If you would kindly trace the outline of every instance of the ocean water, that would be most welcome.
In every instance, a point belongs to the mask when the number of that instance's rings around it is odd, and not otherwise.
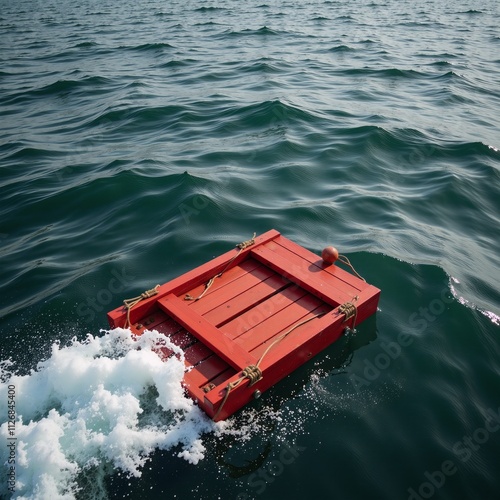
[[[0,497],[30,499],[276,499],[498,499],[500,434],[500,87],[500,5],[497,1],[347,0],[151,1],[0,0],[0,441]],[[271,227],[316,253],[330,243],[349,257],[360,274],[382,290],[378,313],[228,421],[214,425],[182,392],[182,354],[162,364],[152,350],[161,339],[153,332],[136,343],[127,330],[107,331],[106,312],[155,284],[167,281]]]

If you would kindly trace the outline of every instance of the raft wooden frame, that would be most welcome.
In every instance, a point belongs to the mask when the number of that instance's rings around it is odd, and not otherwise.
[[[320,257],[287,239],[274,229],[254,238],[254,243],[243,249],[236,248],[158,287],[156,294],[139,302],[129,311],[130,330],[140,336],[146,329],[155,330],[166,335],[184,351],[186,368],[184,384],[189,395],[212,419],[222,420],[236,412],[259,394],[265,391],[338,339],[353,320],[341,312],[343,304],[350,303],[356,306],[356,325],[376,312],[380,290],[333,264],[325,264]],[[247,379],[231,390],[230,396],[224,401],[228,385],[238,380],[247,366],[256,365],[259,360],[262,378],[254,383]],[[111,327],[123,327],[127,320],[127,309],[121,306],[108,313],[108,321]],[[186,294],[196,298],[203,292],[208,281],[223,271],[200,300],[184,301]],[[303,323],[266,351],[279,336],[299,323]],[[163,356],[172,355],[163,348]]]

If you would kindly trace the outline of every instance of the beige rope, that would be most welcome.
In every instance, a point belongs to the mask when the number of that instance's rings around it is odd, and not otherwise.
[[[366,280],[356,271],[348,258],[344,255],[339,254],[339,255],[337,260],[342,263],[346,265],[351,268],[351,269],[355,274],[357,277],[366,282]]]
[[[352,300],[340,305],[338,308],[338,313],[346,315],[343,322],[345,322],[353,316],[353,320],[351,329],[354,330],[355,328],[357,316],[357,306],[353,303],[359,299],[359,296],[356,295]]]
[[[185,294],[184,300],[191,301],[195,301],[199,300],[206,294],[209,289],[213,284],[216,278],[220,278],[229,267],[232,262],[238,257],[243,250],[255,243],[256,232],[254,233],[252,238],[236,245],[239,250],[228,262],[222,271],[218,274],[213,277],[206,283],[203,292],[199,296],[195,297],[189,294]]]
[[[152,297],[158,293],[158,289],[161,285],[156,285],[155,287],[142,293],[142,294],[136,297],[129,299],[124,299],[124,305],[127,311],[126,321],[124,325],[124,329],[130,326],[130,312],[133,307],[138,303],[145,299]]]
[[[257,365],[250,365],[243,370],[239,378],[226,386],[226,393],[218,409],[212,420],[216,420],[223,408],[232,390],[237,387],[247,378],[250,380],[249,386],[251,386],[263,378],[263,375],[260,366],[264,358],[272,348],[286,337],[297,328],[316,318],[323,316],[326,312],[321,312],[298,323],[293,326],[283,334],[276,338],[267,348],[263,353],[256,364]]]

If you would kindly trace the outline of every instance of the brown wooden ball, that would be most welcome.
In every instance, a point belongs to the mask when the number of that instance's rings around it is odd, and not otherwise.
[[[328,264],[332,264],[337,260],[339,256],[339,252],[336,248],[332,246],[329,246],[324,248],[321,255],[324,262]]]

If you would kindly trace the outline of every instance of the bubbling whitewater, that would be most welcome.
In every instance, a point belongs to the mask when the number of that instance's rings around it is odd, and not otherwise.
[[[2,415],[7,415],[7,399],[8,387],[15,387],[16,395],[16,456],[15,471],[16,487],[12,498],[74,498],[78,490],[78,475],[87,470],[109,464],[139,478],[143,466],[154,449],[166,450],[179,446],[178,456],[193,464],[204,458],[204,448],[201,437],[206,432],[221,432],[227,423],[215,424],[185,395],[181,384],[184,372],[183,352],[162,335],[155,332],[147,332],[139,338],[133,338],[130,330],[119,329],[104,331],[102,336],[89,336],[83,341],[74,340],[67,348],[54,343],[50,358],[42,362],[28,375],[22,376],[9,372],[9,364],[4,362],[1,368],[0,409]],[[160,346],[170,348],[176,354],[165,361],[154,351]],[[1,463],[7,466],[9,449],[1,446],[0,453]],[[8,422],[0,426],[0,435],[4,444],[8,437]],[[8,493],[4,480],[0,492],[2,496]]]

